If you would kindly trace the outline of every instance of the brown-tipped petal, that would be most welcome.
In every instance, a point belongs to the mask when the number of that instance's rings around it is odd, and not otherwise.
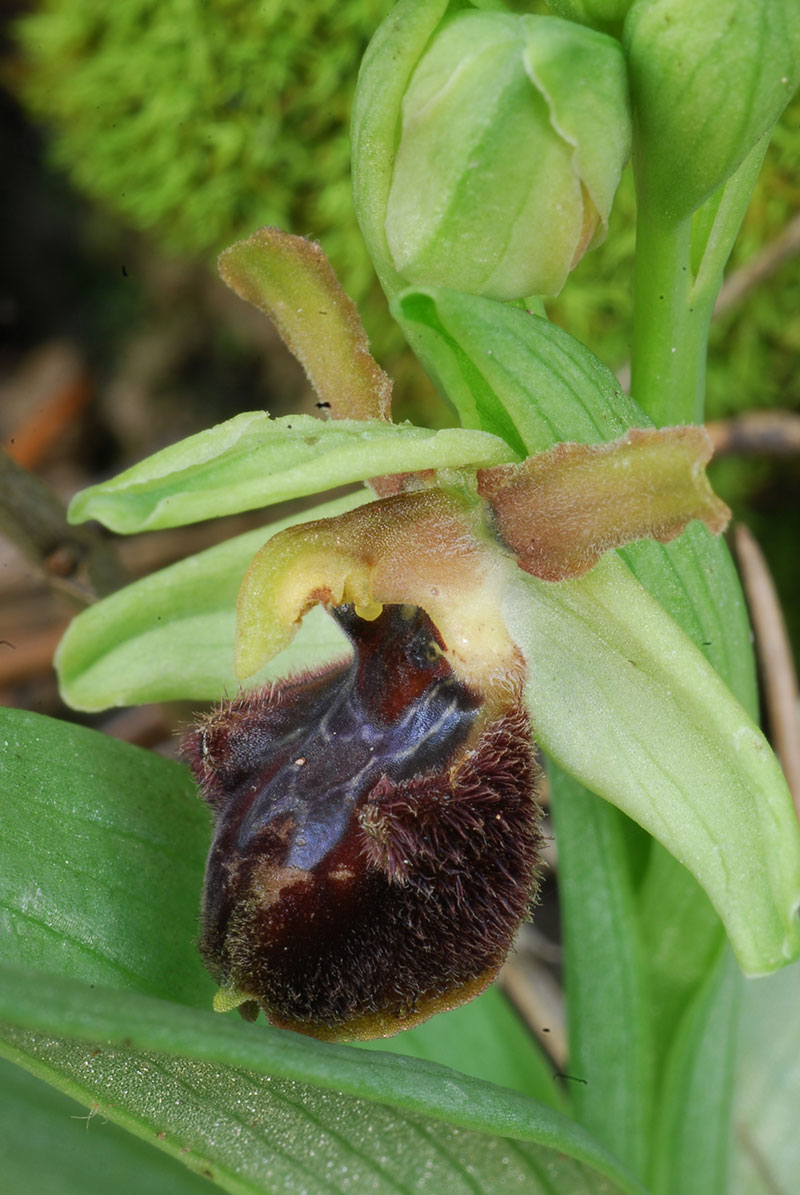
[[[501,539],[516,553],[520,566],[533,576],[552,581],[578,577],[589,571],[606,551],[648,536],[665,543],[678,536],[692,519],[702,519],[714,534],[723,532],[731,512],[712,491],[704,470],[712,451],[709,437],[702,427],[684,426],[661,429],[633,429],[620,439],[603,445],[561,444],[518,465],[499,466],[478,471],[478,492],[491,504]]]
[[[480,514],[439,488],[380,499],[337,517],[291,527],[270,539],[255,557],[243,581],[238,600],[236,670],[242,678],[251,675],[291,640],[304,614],[316,603],[332,607],[350,603],[361,618],[376,618],[384,605],[415,605],[426,611],[440,634],[446,656],[457,675],[486,697],[503,693],[522,665],[499,612],[504,583],[513,562],[493,541],[480,535]]]
[[[333,418],[370,419],[390,419],[392,383],[371,355],[356,304],[346,295],[320,245],[273,227],[264,227],[242,242],[236,243],[221,253],[218,264],[221,277],[241,297],[265,312],[275,324],[285,343],[304,368],[322,404]]]

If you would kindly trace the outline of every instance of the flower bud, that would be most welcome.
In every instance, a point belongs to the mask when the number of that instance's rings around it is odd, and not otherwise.
[[[558,292],[586,249],[603,240],[613,196],[629,151],[630,138],[625,63],[619,44],[603,34],[555,17],[526,16],[469,10],[440,25],[418,62],[402,98],[402,130],[394,161],[385,217],[386,238],[396,271],[409,283],[445,287],[503,300]],[[370,186],[369,174],[362,172],[360,187]]]
[[[800,6],[796,0],[637,0],[629,11],[624,30],[636,114],[639,187],[643,202],[656,206],[667,220],[679,221],[693,213],[712,192],[725,182],[775,123],[800,80]]]
[[[578,22],[601,28],[612,25],[623,18],[634,0],[548,0],[549,7],[563,17]]]

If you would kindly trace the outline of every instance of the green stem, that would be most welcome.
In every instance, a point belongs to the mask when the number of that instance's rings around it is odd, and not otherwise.
[[[641,202],[638,210],[634,286],[634,329],[631,378],[631,393],[657,426],[686,423],[698,423],[703,421],[706,347],[713,302],[692,303],[693,277],[691,271],[692,221],[688,218],[680,223],[667,225],[653,213],[653,205]]]
[[[714,193],[694,215],[678,223],[667,223],[658,213],[658,205],[648,201],[645,190],[640,191],[638,207],[634,286],[634,323],[631,393],[657,426],[703,422],[705,406],[705,380],[708,331],[725,266],[739,230],[770,136],[764,135],[721,189]]]

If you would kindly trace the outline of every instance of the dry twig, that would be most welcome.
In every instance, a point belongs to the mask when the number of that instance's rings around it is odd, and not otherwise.
[[[787,411],[755,411],[707,424],[706,429],[712,440],[715,456],[735,454],[742,455],[758,455],[778,457],[800,454],[800,414]]]
[[[791,649],[777,594],[767,564],[755,539],[746,527],[740,524],[735,527],[735,547],[753,626],[769,726],[773,743],[800,817],[800,720],[798,702],[798,687]]]
[[[798,213],[774,240],[767,244],[750,260],[730,274],[723,284],[714,307],[714,317],[719,316],[733,307],[753,289],[771,277],[788,260],[800,251],[800,213]]]
[[[513,952],[501,969],[499,977],[500,986],[532,1033],[560,1070],[566,1065],[568,1053],[563,992],[549,969],[525,951]]]
[[[119,588],[127,579],[111,545],[95,529],[69,526],[61,503],[46,485],[11,458],[6,451],[0,450],[0,532],[17,545],[20,551],[38,568],[53,587],[84,604]]]

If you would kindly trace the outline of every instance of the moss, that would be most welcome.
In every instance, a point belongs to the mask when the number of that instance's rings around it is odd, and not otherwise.
[[[309,0],[289,8],[279,0],[127,0],[122,4],[101,4],[94,0],[40,0],[38,10],[16,23],[22,57],[15,71],[16,87],[31,112],[49,128],[51,157],[80,189],[173,253],[212,258],[223,246],[271,222],[320,240],[348,291],[360,302],[377,355],[391,362],[402,392],[420,384],[412,363],[397,359],[401,340],[389,320],[354,219],[350,192],[348,122],[358,65],[366,43],[393,0]],[[800,341],[800,259],[794,259],[713,327],[708,377],[708,412],[711,419],[744,409],[773,406],[800,409],[800,378],[795,367]],[[611,364],[618,367],[629,356],[635,212],[634,187],[629,170],[620,186],[606,243],[585,257],[550,310],[551,316]],[[739,265],[775,237],[800,205],[800,100],[796,98],[779,124],[731,263]]]
[[[392,5],[392,0],[313,0],[289,8],[279,0],[128,0],[121,4],[99,4],[94,0],[43,0],[36,11],[16,23],[21,56],[14,71],[16,89],[31,113],[48,128],[51,161],[67,172],[75,186],[173,254],[213,258],[219,250],[262,224],[277,224],[320,239],[351,292],[362,298],[369,291],[373,273],[354,220],[349,181],[349,114],[359,60],[374,29]]]

